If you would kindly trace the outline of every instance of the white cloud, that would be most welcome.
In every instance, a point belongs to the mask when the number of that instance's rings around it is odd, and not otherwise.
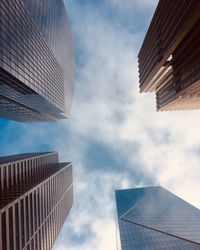
[[[115,241],[116,235],[115,233],[116,229],[115,225],[113,221],[114,220],[108,220],[100,219],[102,220],[98,220],[92,224],[92,229],[95,234],[96,232],[96,237],[92,239],[88,242],[86,244],[84,243],[78,246],[74,247],[74,245],[70,245],[70,243],[66,242],[65,244],[57,245],[59,246],[55,248],[58,250],[75,250],[73,249],[79,250],[98,249],[108,250],[112,249],[116,249],[117,244],[119,244],[119,243]]]
[[[54,248],[57,250],[62,250],[66,249],[69,250],[74,249],[78,250],[101,249],[108,250],[112,249],[116,249],[117,240],[116,236],[117,230],[115,223],[116,223],[116,213],[114,201],[114,187],[118,182],[118,187],[121,187],[121,179],[125,179],[124,180],[126,184],[126,177],[124,176],[113,174],[105,174],[101,173],[100,180],[98,175],[93,174],[89,174],[83,173],[84,169],[79,171],[78,175],[84,177],[84,179],[75,180],[76,194],[74,207],[68,219],[67,220],[63,230],[61,236],[57,241]],[[69,233],[76,238],[73,240],[69,237]],[[82,242],[82,236],[84,240]],[[114,182],[114,178],[115,180],[115,185]],[[104,184],[102,187],[102,183]]]

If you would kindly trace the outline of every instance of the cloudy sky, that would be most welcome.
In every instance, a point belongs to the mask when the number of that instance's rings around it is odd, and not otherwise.
[[[200,208],[200,201],[198,191],[200,187],[200,173],[199,169],[200,157],[200,111],[164,112],[159,114],[155,110],[155,94],[139,94],[137,60],[137,54],[158,0],[65,0],[75,43],[77,69],[76,74],[76,85],[74,101],[71,115],[68,120],[55,123],[46,123],[24,124],[0,119],[0,154],[5,155],[26,152],[54,150],[59,152],[61,161],[73,161],[74,169],[75,203],[65,224],[54,246],[54,250],[117,250],[116,213],[114,195],[114,189],[154,185],[161,185]]]

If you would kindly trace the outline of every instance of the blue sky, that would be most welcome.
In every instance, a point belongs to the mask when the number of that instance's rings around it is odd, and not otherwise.
[[[154,185],[161,185],[197,206],[200,207],[200,203],[198,191],[200,187],[199,155],[200,147],[200,120],[199,111],[170,112],[156,113],[155,108],[155,94],[139,94],[138,79],[137,54],[158,0],[65,0],[74,38],[76,54],[76,83],[74,100],[71,115],[68,120],[51,123],[42,123],[26,124],[3,120],[0,120],[0,155],[14,154],[24,152],[55,150],[59,152],[61,161],[73,161],[74,169],[75,203],[55,244],[54,250],[116,250],[116,213],[114,195],[114,189]]]

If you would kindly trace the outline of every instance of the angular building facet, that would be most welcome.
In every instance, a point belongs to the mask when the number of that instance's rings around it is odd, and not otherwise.
[[[74,53],[72,38],[66,11],[62,0],[8,0],[1,0],[0,3],[0,117],[20,121],[44,121],[61,119],[67,117],[71,107],[74,89],[74,76],[75,72]]]
[[[52,152],[50,153],[38,153],[24,154],[0,158],[0,250],[44,250],[50,250],[72,206],[73,202],[72,163],[58,163],[58,153]]]
[[[200,50],[199,46],[200,40],[200,0],[192,0],[188,1],[178,0],[173,1],[169,0],[160,0],[139,53],[138,57],[139,67],[140,92],[156,92],[157,111],[173,110],[200,109]]]
[[[121,242],[121,246],[122,250],[194,250],[200,250],[200,210],[173,194],[162,187],[148,187],[146,188],[138,188],[123,190],[116,190],[115,194],[117,206],[118,220]]]

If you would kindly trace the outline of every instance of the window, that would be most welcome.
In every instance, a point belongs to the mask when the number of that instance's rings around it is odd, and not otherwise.
[[[9,238],[10,246],[10,250],[13,250],[14,247],[13,242],[14,241],[13,236],[14,236],[13,233],[13,209],[11,206],[9,209],[9,214],[8,212],[9,218]]]
[[[3,249],[7,249],[7,237],[6,233],[7,235],[6,226],[6,212],[5,212],[3,213],[2,214],[2,221],[1,219],[2,227],[2,243]]]
[[[15,210],[15,221],[16,235],[16,250],[20,250],[20,238],[19,223],[19,214],[18,203],[16,203],[14,208]]]
[[[30,229],[31,237],[33,234],[33,217],[34,219],[33,214],[33,206],[32,193],[30,193],[30,227],[31,231]]]
[[[21,232],[22,246],[23,248],[25,245],[25,236],[24,221],[24,201],[23,198],[20,202],[20,206],[21,218]]]
[[[26,220],[26,237],[28,242],[29,238],[29,224],[30,226],[29,217],[29,212],[30,214],[29,207],[29,199],[28,198],[30,197],[26,196],[25,199],[25,206]]]

